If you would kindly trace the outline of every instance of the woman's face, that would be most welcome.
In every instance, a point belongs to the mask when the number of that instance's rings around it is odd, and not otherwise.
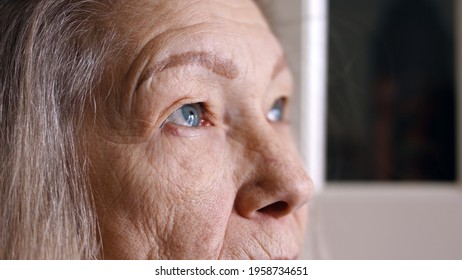
[[[146,1],[125,1],[114,9],[117,15],[113,20],[120,33],[135,44],[128,43],[115,64],[113,77],[120,77],[118,89],[104,98],[89,140],[92,177],[105,258],[154,259],[289,259],[298,257],[307,219],[306,204],[311,195],[311,183],[300,163],[290,133],[287,103],[290,99],[292,80],[280,46],[252,0],[178,0]]]

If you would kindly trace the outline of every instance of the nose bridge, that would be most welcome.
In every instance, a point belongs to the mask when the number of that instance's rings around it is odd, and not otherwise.
[[[250,156],[248,164],[249,176],[250,180],[245,183],[238,192],[238,206],[240,205],[241,214],[251,216],[258,212],[264,212],[273,216],[278,217],[286,215],[296,210],[308,202],[312,194],[312,183],[291,146],[291,143],[285,143],[282,137],[278,136],[276,131],[270,125],[257,130],[254,130],[247,135],[247,143],[246,148]]]
[[[295,203],[306,203],[311,195],[312,183],[303,166],[291,145],[293,143],[285,143],[277,137],[265,137],[261,141],[260,162],[261,173],[268,188],[275,189],[288,200]]]

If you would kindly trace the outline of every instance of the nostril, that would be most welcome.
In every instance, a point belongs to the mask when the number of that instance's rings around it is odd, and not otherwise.
[[[289,205],[287,202],[283,201],[277,201],[262,208],[258,210],[258,212],[267,214],[277,218],[278,217],[286,215],[286,214],[289,210]]]

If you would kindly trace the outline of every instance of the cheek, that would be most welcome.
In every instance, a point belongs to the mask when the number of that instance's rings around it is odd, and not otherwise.
[[[165,155],[160,158],[152,154],[149,159],[151,166],[162,166],[162,170],[159,170],[159,174],[170,174],[170,178],[164,181],[164,186],[172,187],[171,200],[175,205],[168,205],[176,211],[172,218],[176,226],[169,234],[171,240],[168,245],[174,258],[216,258],[220,250],[226,228],[227,221],[231,211],[235,194],[235,189],[228,177],[230,165],[225,162],[222,156],[225,148],[224,135],[208,133],[206,137],[189,138],[173,137],[166,135],[163,139],[161,144],[165,149],[161,154]]]
[[[130,174],[125,176],[124,185],[123,205],[128,205],[122,211],[126,215],[120,215],[124,220],[125,227],[131,227],[130,233],[134,248],[144,248],[149,251],[145,253],[149,258],[162,259],[208,259],[217,257],[221,248],[229,216],[232,210],[235,193],[235,188],[228,174],[230,166],[223,158],[225,146],[224,136],[210,133],[205,137],[201,136],[191,138],[168,135],[161,135],[149,143],[136,148],[134,152],[140,155],[136,157],[130,157],[131,164],[121,166],[132,166]],[[122,168],[120,172],[126,172],[126,168]],[[133,162],[133,158],[137,158],[137,162]]]

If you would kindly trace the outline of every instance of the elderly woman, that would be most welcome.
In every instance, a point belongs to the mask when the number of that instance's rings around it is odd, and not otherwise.
[[[10,259],[293,259],[299,254],[307,219],[306,204],[311,195],[311,182],[301,165],[291,137],[288,116],[292,80],[280,46],[270,30],[255,2],[251,0],[146,0],[129,1],[59,0],[20,1],[0,1],[0,239],[0,258]]]

